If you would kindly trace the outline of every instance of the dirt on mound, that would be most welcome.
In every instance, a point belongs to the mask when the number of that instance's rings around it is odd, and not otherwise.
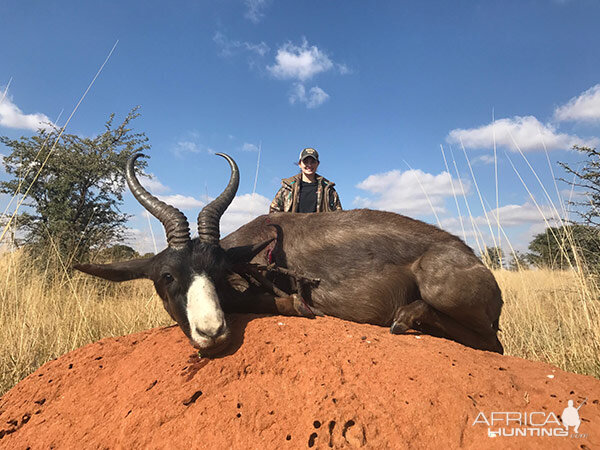
[[[235,341],[226,355],[213,359],[199,358],[178,327],[155,329],[124,337],[104,339],[74,351],[44,365],[0,399],[0,448],[311,448],[551,448],[600,448],[600,382],[594,378],[567,373],[548,365],[475,350],[442,339],[417,335],[393,336],[384,328],[327,318],[260,317],[251,315],[236,315],[229,318]],[[581,424],[576,436],[571,425],[567,437],[559,421],[570,399],[575,409],[586,399],[578,411]]]

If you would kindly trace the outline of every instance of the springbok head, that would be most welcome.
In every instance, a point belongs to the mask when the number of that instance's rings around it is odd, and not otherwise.
[[[191,239],[188,221],[182,212],[155,197],[142,187],[135,174],[134,164],[137,158],[145,155],[137,153],[128,160],[126,168],[126,180],[133,195],[142,206],[159,220],[165,228],[168,247],[153,257],[109,264],[81,264],[73,267],[77,270],[109,280],[118,282],[142,278],[151,279],[168,313],[178,324],[193,346],[208,355],[217,353],[226,347],[230,338],[230,332],[220,302],[218,289],[232,264],[248,261],[267,245],[268,241],[253,247],[224,250],[219,245],[220,232],[219,227],[220,218],[235,197],[239,183],[239,170],[234,160],[226,154],[216,153],[228,161],[231,169],[230,181],[224,191],[214,200],[203,208],[197,218],[199,238]]]

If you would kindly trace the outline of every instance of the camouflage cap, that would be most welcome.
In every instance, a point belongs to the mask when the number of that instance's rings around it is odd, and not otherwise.
[[[308,157],[313,157],[318,163],[319,161],[319,155],[317,151],[313,148],[304,148],[301,152],[299,157],[299,161],[303,161],[304,159]]]

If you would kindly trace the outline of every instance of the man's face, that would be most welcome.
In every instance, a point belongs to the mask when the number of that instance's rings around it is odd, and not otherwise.
[[[310,156],[309,156],[300,161],[299,165],[303,174],[307,176],[310,176],[315,174],[319,165],[319,162],[314,158]]]

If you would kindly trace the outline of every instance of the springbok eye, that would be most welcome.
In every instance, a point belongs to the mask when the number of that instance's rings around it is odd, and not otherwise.
[[[162,275],[162,277],[167,284],[169,284],[173,282],[174,280],[173,276],[169,273],[166,273]]]

